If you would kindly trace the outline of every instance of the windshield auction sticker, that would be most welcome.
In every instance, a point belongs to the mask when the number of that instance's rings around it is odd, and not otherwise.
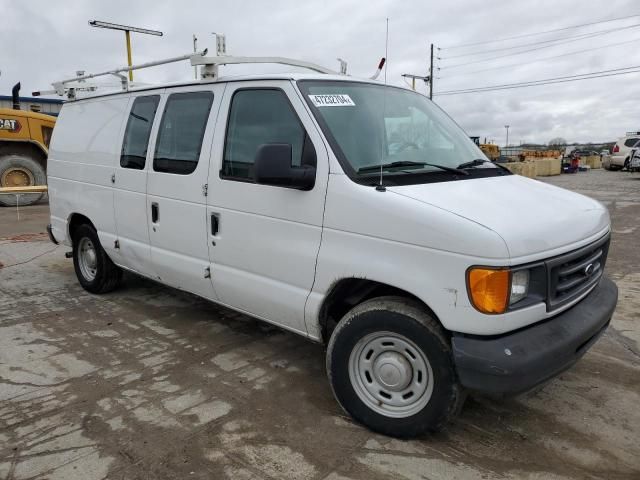
[[[335,106],[355,106],[355,104],[348,94],[323,94],[321,95],[309,95],[309,97],[314,105],[314,106],[318,107]]]

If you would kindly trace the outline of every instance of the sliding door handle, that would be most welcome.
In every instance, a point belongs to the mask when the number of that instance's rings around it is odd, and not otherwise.
[[[151,205],[151,209],[152,223],[158,223],[159,219],[159,207],[158,203],[154,202]]]
[[[219,230],[219,219],[218,214],[212,213],[211,216],[211,234],[212,236],[216,236],[218,234]]]

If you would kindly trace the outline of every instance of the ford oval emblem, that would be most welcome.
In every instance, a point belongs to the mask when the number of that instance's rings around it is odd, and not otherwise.
[[[594,271],[594,265],[591,263],[584,268],[584,273],[587,277],[591,276]]]

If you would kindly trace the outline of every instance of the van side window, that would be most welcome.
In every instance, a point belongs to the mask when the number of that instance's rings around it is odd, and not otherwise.
[[[292,166],[315,164],[315,153],[314,148],[284,92],[278,89],[249,89],[236,91],[232,99],[226,135],[222,167],[220,174],[221,178],[243,181],[254,181],[253,166],[256,154],[262,144],[280,143],[292,144]]]
[[[153,122],[159,102],[161,96],[155,95],[135,98],[130,112],[125,131],[120,160],[120,166],[124,168],[136,169],[143,170],[145,165],[150,133],[152,128]]]
[[[200,154],[203,138],[213,99],[213,92],[186,92],[169,95],[164,111],[157,138],[153,166],[153,171],[185,175],[192,173],[196,168]]]

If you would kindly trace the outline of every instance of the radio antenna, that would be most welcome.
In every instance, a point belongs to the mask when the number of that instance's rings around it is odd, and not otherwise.
[[[387,83],[388,55],[389,24],[389,19],[387,16],[386,21],[385,51],[384,74],[384,83],[385,87],[383,91],[383,112],[382,123],[384,128],[385,117],[386,113],[386,105]],[[383,176],[384,154],[385,144],[384,139],[381,139],[381,148],[380,171],[379,185],[376,188],[376,190],[382,192],[387,191],[383,184]]]

